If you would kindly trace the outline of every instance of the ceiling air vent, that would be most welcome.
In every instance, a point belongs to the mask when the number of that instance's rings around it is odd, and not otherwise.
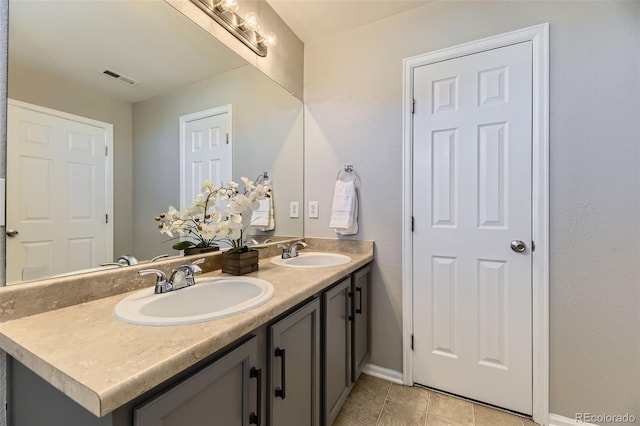
[[[130,78],[110,69],[106,68],[105,68],[103,72],[103,74],[110,77],[121,81],[130,85],[132,85],[136,84],[136,81]]]

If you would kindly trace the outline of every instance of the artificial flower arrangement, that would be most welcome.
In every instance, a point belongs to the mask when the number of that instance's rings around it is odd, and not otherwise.
[[[238,183],[231,181],[220,187],[215,186],[211,181],[206,180],[202,182],[201,191],[196,197],[193,203],[181,213],[170,205],[169,210],[154,218],[159,222],[159,231],[173,238],[177,234],[183,240],[171,246],[176,250],[182,250],[193,248],[219,247],[220,242],[225,243],[231,246],[229,253],[238,252],[244,252],[249,251],[243,240],[243,213],[248,210],[256,210],[259,206],[259,200],[270,197],[271,187],[265,184],[257,184],[245,177],[241,177],[245,188],[241,189]],[[227,201],[223,209],[220,205]]]

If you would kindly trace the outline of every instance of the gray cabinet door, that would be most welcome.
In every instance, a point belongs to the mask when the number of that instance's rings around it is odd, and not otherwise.
[[[269,376],[268,398],[270,406],[269,415],[270,420],[269,424],[273,426],[320,426],[320,310],[318,298],[313,301],[269,327]]]
[[[246,426],[255,421],[257,395],[258,371],[254,369],[258,350],[256,337],[251,339],[202,370],[159,396],[136,408],[134,412],[134,426],[214,426]]]
[[[371,267],[368,265],[353,274],[352,282],[353,290],[354,319],[353,334],[353,354],[352,377],[353,383],[357,380],[369,359],[370,351],[370,346],[369,337],[370,329],[369,324],[370,320],[369,309],[369,288]]]
[[[351,279],[347,278],[323,294],[323,310],[324,330],[323,334],[324,354],[324,423],[328,425],[332,424],[349,393],[351,385],[351,324],[352,320],[351,297]]]

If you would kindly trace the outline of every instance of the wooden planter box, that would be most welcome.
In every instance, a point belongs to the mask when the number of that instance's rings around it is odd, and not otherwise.
[[[200,254],[211,253],[209,252],[219,251],[219,247],[208,247],[202,248],[190,247],[192,248],[188,248],[184,249],[184,255],[186,256]]]
[[[234,275],[241,275],[256,271],[258,270],[258,261],[259,259],[257,250],[240,253],[224,253],[222,256],[222,272]]]

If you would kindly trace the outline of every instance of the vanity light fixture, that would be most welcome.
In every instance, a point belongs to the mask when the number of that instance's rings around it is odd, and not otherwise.
[[[247,13],[243,19],[237,14],[238,8],[237,0],[190,0],[192,2],[258,55],[264,58],[267,54],[267,48],[277,45],[277,37],[272,31],[265,31],[262,36],[257,14],[253,12]]]

